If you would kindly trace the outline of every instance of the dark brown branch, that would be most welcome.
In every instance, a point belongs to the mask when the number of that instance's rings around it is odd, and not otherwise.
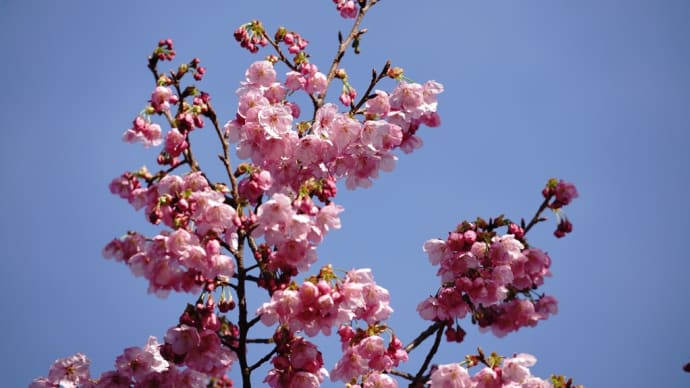
[[[418,346],[441,327],[445,327],[445,322],[438,321],[431,325],[409,344],[405,348],[406,352],[410,353],[413,350]]]
[[[259,360],[249,368],[250,372],[258,368],[265,363],[270,360],[271,356],[272,356],[277,353],[277,347],[274,348],[274,349]]]
[[[403,378],[411,381],[414,380],[414,376],[412,374],[405,372],[397,370],[390,370],[392,371],[388,372],[389,374]]]
[[[358,103],[351,109],[351,113],[355,113],[359,111],[364,104],[372,97],[371,93],[376,84],[386,77],[391,64],[390,60],[388,60],[378,75],[374,69],[372,72],[372,79],[367,89],[363,95]]]
[[[435,338],[434,342],[417,374],[414,379],[409,386],[417,388],[418,387],[423,387],[425,382],[427,379],[424,375],[432,360],[439,348],[443,332],[443,325],[437,329]]]
[[[268,344],[273,343],[273,340],[269,338],[259,338],[257,339],[247,339],[247,343]]]
[[[240,201],[238,190],[238,186],[236,178],[233,173],[233,170],[230,158],[229,148],[229,144],[221,130],[218,122],[216,113],[209,100],[207,104],[208,110],[205,115],[210,119],[214,127],[216,133],[222,146],[223,154],[220,158],[224,165],[231,184],[231,192],[233,200],[237,205]]]
[[[551,198],[551,196],[548,197],[544,199],[544,200],[531,220],[528,224],[524,229],[524,234],[526,235],[529,230],[535,225],[542,220],[543,220],[541,217],[541,213],[546,209]]]

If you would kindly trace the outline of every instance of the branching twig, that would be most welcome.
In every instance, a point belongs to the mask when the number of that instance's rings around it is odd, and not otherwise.
[[[372,72],[372,79],[367,89],[363,95],[358,103],[351,109],[351,113],[355,113],[359,111],[359,109],[363,106],[366,101],[370,99],[370,95],[373,89],[377,83],[387,76],[388,68],[389,70],[391,63],[389,59],[378,74],[374,69]]]
[[[445,326],[444,322],[439,321],[435,322],[431,325],[409,344],[405,348],[406,352],[410,353],[413,350],[418,346],[430,336],[437,330],[441,327]]]
[[[340,43],[333,61],[332,62],[329,70],[325,77],[327,77],[326,90],[321,96],[320,94],[316,107],[318,110],[324,103],[328,87],[335,76],[338,67],[348,47],[355,37],[361,33],[360,28],[359,27],[365,15],[369,10],[372,7],[379,1],[377,0],[370,0],[368,3],[361,7],[354,23],[348,35],[343,39],[339,39]]]
[[[426,379],[424,375],[439,347],[443,332],[443,325],[437,329],[435,338],[434,342],[425,359],[423,363],[410,386],[411,387],[422,387]]]
[[[274,349],[259,360],[256,363],[249,367],[250,372],[258,368],[269,360],[270,360],[271,356],[272,356],[277,353],[277,347],[274,348]]]

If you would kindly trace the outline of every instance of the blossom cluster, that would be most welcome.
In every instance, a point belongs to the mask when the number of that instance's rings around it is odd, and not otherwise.
[[[314,344],[296,335],[285,327],[279,327],[273,338],[276,345],[276,356],[272,358],[273,367],[268,373],[264,380],[270,387],[279,388],[285,387],[306,388],[312,388],[319,387],[323,382],[328,373],[323,366],[324,364],[322,354]]]
[[[254,231],[254,236],[259,237],[263,236],[266,243],[264,247],[275,247],[271,249],[264,249],[264,253],[259,259],[268,271],[281,271],[295,275],[299,271],[305,271],[317,260],[316,247],[322,240],[329,230],[340,228],[339,213],[343,210],[341,206],[332,203],[319,207],[314,204],[310,197],[299,198],[293,202],[286,194],[277,193],[272,195],[270,199],[259,206],[256,215],[257,227]]]
[[[511,234],[493,236],[487,242],[477,238],[477,225],[466,224],[457,231],[451,232],[447,240],[433,239],[428,241],[423,245],[431,263],[439,266],[438,274],[441,278],[443,286],[436,296],[429,297],[418,305],[417,310],[424,319],[450,322],[463,318],[469,313],[481,328],[489,328],[499,337],[525,326],[535,326],[539,320],[543,320],[557,311],[557,302],[553,297],[541,295],[535,301],[530,292],[542,284],[545,276],[550,276],[551,259],[546,253],[536,248],[526,248],[521,241]],[[527,298],[518,298],[523,294]]]
[[[293,282],[289,287],[274,292],[269,302],[263,304],[257,311],[265,325],[270,326],[279,323],[293,332],[305,332],[310,338],[321,332],[326,335],[330,335],[332,328],[350,322],[355,319],[364,321],[371,325],[387,319],[393,311],[389,304],[390,298],[388,291],[375,283],[370,269],[359,269],[349,271],[343,280],[338,280],[330,267],[326,266],[321,270],[319,275],[308,279],[298,286]]]
[[[498,365],[486,366],[471,376],[466,368],[457,363],[439,365],[432,371],[429,384],[433,387],[488,388],[554,388],[554,382],[560,382],[563,378],[555,376],[547,380],[533,376],[528,368],[536,364],[536,358],[529,354],[521,353],[505,359]]]
[[[421,141],[415,134],[421,124],[434,127],[440,124],[436,96],[443,91],[442,85],[431,80],[424,84],[400,82],[390,94],[377,90],[375,97],[367,101],[363,114],[367,118],[362,122],[357,120],[350,114],[339,112],[335,104],[325,104],[316,111],[313,122],[307,128],[294,123],[300,114],[299,105],[286,100],[287,94],[301,89],[312,95],[324,94],[327,84],[326,77],[312,64],[301,65],[301,72],[289,71],[283,83],[279,82],[273,64],[268,61],[260,61],[252,64],[246,72],[246,80],[238,91],[239,103],[236,118],[225,125],[226,135],[237,147],[238,156],[271,173],[276,185],[288,188],[296,192],[307,179],[345,178],[347,188],[369,187],[381,171],[391,171],[397,158],[391,151],[397,148],[410,152],[421,145]]]
[[[337,10],[343,18],[356,18],[358,11],[357,3],[352,0],[332,0],[336,5]]]
[[[127,347],[122,354],[116,358],[114,370],[105,371],[96,379],[91,379],[89,367],[90,362],[83,354],[78,354],[58,360],[51,366],[48,376],[34,379],[29,388],[74,388],[78,387],[87,388],[128,388],[133,386],[144,387],[154,386],[167,387],[203,387],[207,385],[208,376],[190,368],[180,369],[171,364],[161,356],[160,347],[155,337],[150,337],[144,347]],[[223,385],[218,383],[218,387]]]
[[[145,208],[148,220],[155,224],[162,223],[174,230],[164,231],[152,238],[147,238],[135,232],[130,232],[121,238],[112,240],[104,249],[103,256],[126,263],[136,276],[142,276],[149,280],[149,291],[164,297],[171,290],[197,293],[205,281],[212,280],[219,276],[232,277],[235,268],[233,259],[222,253],[222,247],[234,245],[238,221],[234,208],[225,203],[225,194],[212,189],[201,173],[191,173],[184,176],[168,175],[146,187],[142,187],[137,176],[147,176],[141,172],[136,174],[126,173],[110,183],[110,191],[129,201],[136,209]]]
[[[360,329],[355,330],[351,326],[343,325],[337,330],[340,337],[343,355],[331,372],[331,381],[341,381],[355,385],[360,376],[364,387],[388,387],[397,386],[397,382],[385,373],[390,372],[393,368],[398,367],[400,363],[408,360],[408,353],[403,347],[402,343],[395,335],[391,335],[387,345],[380,333],[386,330],[384,326],[374,325],[369,325],[366,330]]]
[[[230,325],[220,320],[210,311],[194,325],[183,324],[169,329],[165,336],[165,343],[162,351],[165,358],[176,364],[185,366],[206,375],[219,378],[225,375],[237,358],[234,352],[221,342],[218,332],[222,328],[226,331],[232,332]]]

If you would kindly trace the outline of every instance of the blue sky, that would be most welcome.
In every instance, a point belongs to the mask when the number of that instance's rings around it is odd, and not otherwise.
[[[575,232],[559,242],[551,237],[553,223],[534,230],[530,242],[548,251],[555,262],[544,290],[560,299],[560,314],[532,329],[525,329],[500,340],[466,325],[469,334],[463,345],[444,345],[435,363],[459,360],[478,346],[506,354],[525,351],[538,357],[535,375],[565,374],[590,387],[689,386],[690,376],[680,369],[690,359],[689,306],[690,255],[686,254],[690,147],[690,3],[683,0],[477,1],[380,1],[367,20],[362,56],[347,57],[344,64],[356,88],[362,90],[371,70],[390,59],[417,82],[434,79],[446,85],[439,104],[444,125],[420,132],[426,145],[414,154],[402,156],[394,173],[384,174],[370,190],[341,191],[343,229],[330,234],[319,251],[322,260],[343,267],[372,267],[378,283],[391,290],[394,313],[390,323],[405,343],[426,326],[414,311],[418,302],[436,290],[438,282],[420,247],[429,238],[442,237],[463,219],[501,214],[517,219],[531,216],[539,202],[541,186],[551,175],[577,183],[581,196],[568,210]],[[325,69],[335,51],[336,31],[348,27],[336,14],[332,2],[208,1],[202,5],[178,1],[119,2],[2,0],[0,4],[0,48],[3,60],[0,100],[4,139],[0,144],[3,195],[0,244],[4,249],[0,270],[5,281],[0,303],[5,315],[0,324],[4,337],[0,368],[6,386],[26,386],[35,376],[46,375],[52,360],[82,351],[91,358],[94,375],[110,368],[124,347],[143,345],[149,335],[163,336],[193,295],[175,295],[163,301],[147,294],[145,281],[133,278],[126,267],[101,259],[100,250],[109,240],[131,229],[150,234],[157,230],[106,189],[110,180],[124,171],[152,164],[156,152],[120,142],[121,135],[145,104],[153,87],[145,60],[159,38],[174,38],[180,61],[199,56],[208,70],[202,88],[210,92],[223,121],[233,117],[236,106],[234,92],[248,65],[259,58],[239,49],[231,37],[235,27],[257,17],[271,30],[282,24],[308,38],[313,62]],[[195,144],[212,172],[216,149],[208,133],[199,132]],[[338,355],[326,353],[329,368]],[[421,362],[414,352],[410,370]]]

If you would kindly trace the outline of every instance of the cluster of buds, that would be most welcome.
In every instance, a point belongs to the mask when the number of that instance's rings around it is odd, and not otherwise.
[[[308,41],[302,37],[297,32],[289,31],[284,27],[280,27],[275,34],[275,42],[278,43],[282,42],[288,46],[288,52],[292,54],[297,54],[304,51],[308,45]]]
[[[356,3],[352,0],[332,0],[336,4],[336,8],[340,14],[344,18],[354,18],[357,16],[358,10]]]
[[[341,79],[343,84],[339,98],[340,102],[346,106],[351,106],[357,96],[357,91],[350,85],[346,71],[340,67],[335,74],[336,78]]]
[[[260,47],[265,47],[268,42],[266,37],[264,28],[260,21],[255,20],[244,24],[236,29],[234,33],[234,38],[240,43],[241,47],[245,48],[252,53],[257,53]]]
[[[158,47],[154,50],[153,55],[159,60],[167,60],[169,61],[173,59],[176,53],[173,47],[173,41],[170,39],[163,40],[159,40]]]

